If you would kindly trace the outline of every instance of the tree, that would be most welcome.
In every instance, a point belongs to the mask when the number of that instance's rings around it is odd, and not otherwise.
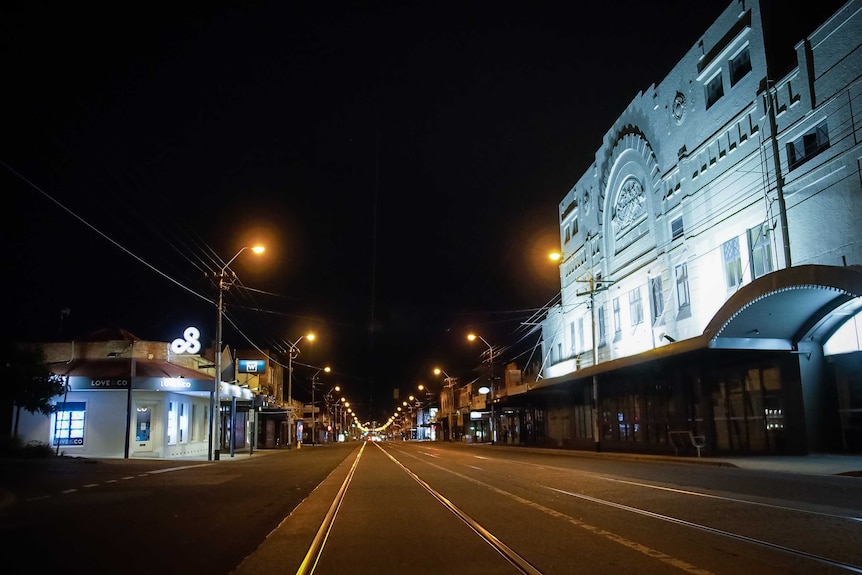
[[[45,359],[43,350],[37,346],[26,346],[4,341],[0,346],[0,395],[4,409],[14,410],[14,425],[11,431],[11,437],[17,436],[21,408],[33,414],[37,412],[47,415],[53,412],[55,408],[51,400],[65,391],[65,378],[52,373]]]

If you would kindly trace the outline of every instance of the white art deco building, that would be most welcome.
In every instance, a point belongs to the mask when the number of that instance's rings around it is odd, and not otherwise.
[[[563,258],[560,265],[561,303],[550,311],[543,325],[544,376],[525,397],[507,399],[522,410],[508,424],[517,427],[526,417],[543,428],[542,441],[553,446],[659,450],[673,446],[672,431],[692,431],[714,452],[806,452],[812,450],[862,450],[862,397],[860,335],[862,300],[862,43],[862,0],[849,1],[818,27],[814,24],[786,50],[796,61],[782,69],[757,0],[734,0],[662,81],[637,95],[607,132],[592,164],[560,202],[559,217]]]

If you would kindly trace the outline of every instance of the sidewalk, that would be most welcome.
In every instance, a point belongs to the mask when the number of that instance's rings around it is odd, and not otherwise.
[[[512,450],[525,450],[553,454],[586,457],[615,458],[623,460],[645,460],[677,463],[723,466],[754,470],[817,475],[837,475],[862,478],[862,455],[826,454],[817,454],[794,456],[771,455],[767,456],[746,456],[700,457],[689,455],[660,455],[623,452],[599,452],[584,450],[573,450],[485,444],[470,444],[469,447]],[[468,445],[456,443],[454,445]]]
[[[745,457],[741,456],[722,458],[700,458],[705,460],[727,464],[740,468],[765,471],[773,471],[820,475],[837,475],[857,477],[862,478],[862,456],[852,455],[819,454],[802,456],[781,456]]]

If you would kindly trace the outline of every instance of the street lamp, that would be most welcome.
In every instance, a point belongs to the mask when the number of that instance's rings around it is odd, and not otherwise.
[[[208,453],[208,460],[220,460],[221,428],[221,415],[219,414],[217,424],[215,410],[216,398],[220,393],[221,376],[222,368],[221,362],[222,340],[223,304],[224,292],[232,286],[236,278],[235,273],[231,273],[230,277],[227,277],[227,271],[231,263],[241,254],[245,251],[251,249],[254,253],[259,255],[266,250],[263,246],[258,245],[253,247],[246,246],[240,249],[218,272],[218,287],[217,310],[218,310],[215,358],[215,366],[216,372],[214,382],[214,390],[210,397],[210,435]],[[214,434],[218,434],[218,444],[215,443]]]
[[[288,404],[288,428],[287,443],[288,449],[292,449],[293,423],[292,381],[292,374],[293,370],[292,366],[294,358],[299,355],[300,350],[297,346],[303,338],[309,341],[313,341],[315,337],[314,333],[310,333],[299,337],[294,343],[289,343],[288,356],[288,396],[287,400]],[[281,402],[281,397],[278,401]]]
[[[311,445],[316,445],[315,435],[316,431],[316,424],[315,401],[314,397],[315,393],[316,381],[318,376],[321,371],[328,373],[332,370],[328,366],[323,368],[318,369],[312,377],[312,392],[311,413],[312,417],[311,440]]]
[[[333,397],[333,393],[340,393],[342,388],[338,385],[335,385],[326,393],[324,397],[327,407],[327,414],[331,414],[331,420],[336,421],[337,413],[338,401]],[[337,435],[338,426],[336,422],[334,428],[334,435]]]
[[[587,279],[581,279],[575,280],[579,283],[588,283],[588,292],[575,293],[578,296],[588,295],[591,318],[592,359],[594,368],[599,362],[598,349],[598,343],[596,335],[596,324],[595,293],[599,291],[604,291],[615,282],[599,278],[599,284],[597,287],[592,274],[588,272]],[[596,452],[601,450],[600,434],[598,386],[598,374],[594,372],[592,379],[592,406],[594,445]],[[557,262],[562,261],[563,257],[559,252],[552,252],[548,257],[553,261]]]
[[[488,346],[489,356],[490,390],[489,388],[491,408],[490,410],[491,418],[490,422],[491,432],[491,442],[493,445],[496,441],[496,427],[494,417],[494,405],[495,387],[493,362],[494,352],[493,347],[482,336],[470,333],[467,337],[470,341],[480,340]]]
[[[446,388],[447,388],[447,413],[449,441],[454,441],[452,424],[453,420],[452,419],[454,408],[454,397],[453,388],[455,379],[451,377],[441,368],[435,368],[434,371],[435,375],[443,374]]]

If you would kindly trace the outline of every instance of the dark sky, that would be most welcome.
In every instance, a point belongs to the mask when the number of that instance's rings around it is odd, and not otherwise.
[[[258,238],[269,248],[261,258],[245,252],[231,266],[240,280],[227,294],[225,342],[234,348],[273,348],[314,328],[319,341],[303,348],[301,361],[334,367],[331,381],[343,384],[361,416],[380,417],[394,406],[391,390],[433,381],[430,371],[435,364],[463,380],[473,379],[484,347],[466,342],[465,333],[474,329],[499,349],[499,359],[526,363],[539,337],[525,323],[559,294],[559,271],[545,259],[548,251],[559,248],[557,204],[590,164],[605,132],[638,92],[661,80],[728,2],[287,2],[281,1],[80,3],[19,1],[0,7],[0,61],[3,69],[0,184],[4,192],[4,332],[7,337],[40,341],[78,338],[103,327],[123,328],[146,340],[171,341],[188,325],[198,325],[206,342],[215,340],[216,291],[207,275]]]

